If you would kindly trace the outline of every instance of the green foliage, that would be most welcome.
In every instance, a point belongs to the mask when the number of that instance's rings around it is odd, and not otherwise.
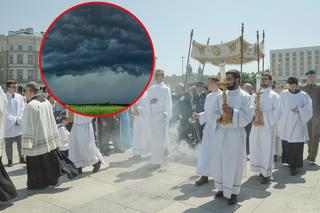
[[[93,115],[97,115],[108,114],[122,110],[126,106],[110,105],[103,105],[96,104],[98,105],[68,105],[70,108],[80,113],[88,114]]]
[[[250,83],[253,87],[254,89],[256,86],[256,73],[249,73],[243,72],[242,75],[242,83]]]

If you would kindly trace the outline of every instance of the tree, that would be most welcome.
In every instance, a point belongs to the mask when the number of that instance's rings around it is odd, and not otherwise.
[[[249,73],[243,72],[242,75],[242,81],[243,85],[245,83],[250,83],[254,89],[256,86],[256,73]]]

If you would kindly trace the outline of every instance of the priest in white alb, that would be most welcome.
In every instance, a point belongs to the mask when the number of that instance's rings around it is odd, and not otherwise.
[[[155,72],[155,84],[151,86],[148,91],[147,98],[147,107],[150,111],[151,129],[152,138],[151,143],[151,162],[154,166],[155,169],[160,168],[161,164],[163,163],[163,159],[169,139],[168,137],[169,121],[172,117],[172,107],[171,92],[169,88],[163,83],[164,74],[164,70],[157,69]]]
[[[288,84],[289,88],[280,93],[281,109],[281,117],[279,121],[279,135],[282,141],[282,162],[288,164],[290,168],[290,175],[297,175],[297,169],[303,166],[303,153],[304,145],[309,139],[307,125],[308,121],[312,118],[313,115],[312,100],[309,95],[305,92],[299,89],[298,79],[295,77],[288,77]]]
[[[93,173],[97,172],[100,168],[104,160],[100,152],[95,143],[95,138],[92,123],[93,118],[91,117],[83,116],[78,114],[74,114],[74,121],[73,126],[71,130],[70,136],[69,153],[69,157],[75,165],[79,172],[82,173],[82,168],[86,166],[93,166]]]
[[[214,106],[215,112],[213,126],[216,130],[215,134],[216,136],[213,141],[213,151],[212,164],[213,177],[215,186],[218,191],[215,196],[217,198],[224,197],[228,198],[229,205],[233,205],[237,203],[237,196],[240,191],[240,187],[242,179],[245,175],[246,165],[246,134],[245,127],[253,120],[253,108],[250,95],[239,87],[240,79],[240,72],[236,70],[231,70],[226,73],[226,79],[228,83],[227,88],[227,103],[223,105],[223,95],[219,95]],[[229,123],[223,122],[222,116],[225,112],[231,118]],[[221,77],[223,80],[223,73]]]
[[[61,143],[52,107],[49,101],[47,100],[39,94],[40,86],[35,82],[30,82],[26,84],[24,91],[27,99],[27,104],[23,112],[22,127],[22,154],[26,155],[27,171],[27,185],[28,189],[42,189],[48,186],[54,186],[58,184],[58,178],[66,173],[70,179],[78,175],[78,172],[74,165],[59,149]]]
[[[272,83],[272,75],[268,72],[264,72],[261,76],[261,86],[262,88],[260,92],[260,83],[258,78],[257,81],[257,90],[261,94],[257,97],[256,93],[252,95],[252,100],[255,110],[256,108],[257,99],[259,96],[260,106],[257,113],[260,113],[262,122],[259,124],[254,119],[253,124],[249,138],[250,150],[250,165],[251,171],[259,173],[261,180],[261,184],[267,184],[272,178],[273,161],[275,150],[274,151],[275,146],[274,146],[276,138],[276,125],[280,117],[281,113],[280,102],[279,95],[271,89]]]
[[[141,155],[149,154],[150,152],[150,142],[151,138],[150,129],[151,122],[149,117],[150,117],[146,102],[147,92],[145,92],[137,103],[133,106],[132,110],[133,122],[133,152],[134,156],[139,157],[141,157]]]
[[[198,153],[197,168],[197,172],[200,177],[195,183],[197,186],[202,185],[208,182],[208,176],[212,177],[213,173],[211,165],[212,161],[213,153],[212,144],[213,146],[213,140],[215,140],[215,130],[212,124],[214,121],[214,113],[215,109],[214,106],[216,99],[221,93],[218,86],[219,78],[212,76],[208,76],[208,89],[210,92],[206,97],[204,105],[204,111],[200,113],[194,112],[192,116],[194,120],[195,119],[199,119],[200,125],[204,125],[203,135],[199,155]]]

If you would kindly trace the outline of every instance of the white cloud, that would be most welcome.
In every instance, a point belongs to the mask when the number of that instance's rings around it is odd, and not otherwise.
[[[107,103],[130,104],[137,98],[145,87],[149,79],[149,75],[137,76],[131,75],[127,73],[115,73],[110,71],[101,73],[97,72],[91,73],[84,75],[78,76],[66,75],[58,77],[54,75],[46,76],[46,81],[50,89],[59,100],[66,104],[78,104],[101,103]]]

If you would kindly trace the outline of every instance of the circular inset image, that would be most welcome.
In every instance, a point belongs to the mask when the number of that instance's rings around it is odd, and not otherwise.
[[[136,16],[125,9],[113,4],[101,2],[91,2],[77,5],[67,10],[57,17],[49,27],[45,33],[41,44],[39,56],[39,65],[42,79],[48,90],[55,100],[66,108],[76,113],[93,117],[99,117],[112,115],[125,110],[135,103],[143,94],[150,83],[152,77],[155,59],[154,58],[154,48],[150,37],[146,29]]]

